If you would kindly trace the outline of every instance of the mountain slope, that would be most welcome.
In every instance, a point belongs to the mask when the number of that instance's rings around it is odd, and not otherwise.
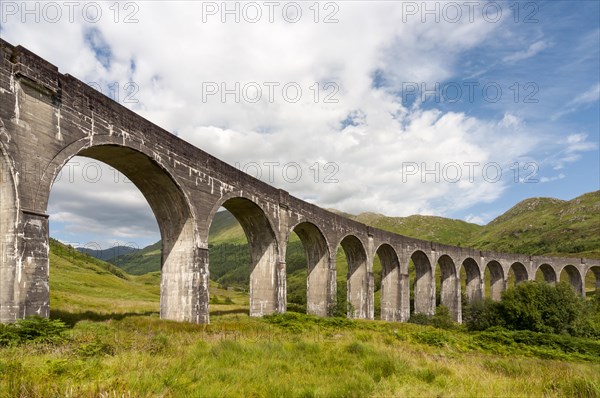
[[[415,238],[437,242],[450,245],[465,246],[470,240],[472,236],[480,232],[485,227],[459,220],[433,216],[414,215],[406,217],[388,217],[380,214],[370,213],[363,213],[350,218],[355,220],[380,229]]]
[[[569,201],[564,201],[548,198],[533,198],[522,201],[484,227],[481,232],[470,239],[469,245],[477,248],[534,255],[546,254],[551,255],[562,255],[600,258],[600,190],[582,195]]]
[[[150,272],[160,271],[161,259],[161,243],[160,241],[142,249],[110,259],[109,262],[121,268],[128,273],[134,275],[141,275]]]
[[[75,249],[80,252],[104,261],[108,261],[119,256],[122,256],[138,250],[139,249],[128,246],[114,246],[105,250],[94,249],[83,247],[79,247]]]
[[[78,314],[85,313],[94,319],[116,314],[147,313],[158,314],[160,307],[160,272],[152,272],[138,276],[127,274],[113,265],[82,253],[53,239],[50,239],[50,301],[53,315],[65,320],[82,318]],[[242,293],[220,289],[216,283],[211,282],[209,286],[211,301],[211,311],[246,311],[248,304],[248,296]]]
[[[241,227],[233,215],[226,211],[216,212],[210,228],[209,239],[209,248],[211,248],[211,276],[215,280],[231,270],[230,264],[239,269],[239,264],[247,264],[249,260],[249,253],[245,236]],[[161,241],[139,250],[110,259],[110,263],[114,264],[132,275],[140,275],[150,272],[160,271],[161,259]],[[233,273],[246,272],[247,270],[237,270]]]

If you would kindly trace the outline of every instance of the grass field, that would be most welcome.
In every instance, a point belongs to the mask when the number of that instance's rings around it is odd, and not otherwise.
[[[414,397],[451,396],[462,397],[521,396],[600,397],[600,341],[525,332],[467,332],[462,329],[442,330],[426,326],[376,321],[353,321],[343,318],[319,318],[292,313],[259,319],[248,317],[248,295],[211,284],[211,325],[197,325],[160,320],[158,314],[159,302],[158,273],[132,276],[111,269],[104,263],[70,251],[53,242],[51,258],[51,318],[65,320],[67,327],[60,340],[51,342],[34,341],[0,347],[0,397]]]

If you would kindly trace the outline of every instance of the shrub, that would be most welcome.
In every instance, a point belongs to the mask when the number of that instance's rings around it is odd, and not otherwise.
[[[495,326],[513,330],[528,330],[537,332],[562,334],[567,333],[578,336],[594,337],[600,335],[600,304],[592,303],[585,303],[567,283],[559,283],[554,286],[543,282],[527,281],[505,291],[500,302],[494,302],[489,299],[476,301],[467,306],[463,315],[464,322],[469,330],[476,331],[483,331]]]
[[[24,343],[28,341],[34,341],[48,343],[57,343],[65,340],[63,332],[67,330],[65,323],[60,320],[52,320],[35,316],[18,320],[12,324],[0,324],[0,346],[15,345]]]
[[[446,306],[439,305],[436,309],[435,315],[428,315],[420,313],[412,314],[409,320],[410,323],[433,326],[437,328],[444,329],[454,329],[459,326],[454,322],[449,310]]]
[[[569,332],[583,314],[583,303],[574,290],[566,283],[559,283],[554,286],[529,280],[520,284],[504,293],[501,302],[503,318],[507,328],[518,330],[528,330],[540,332],[561,333]]]
[[[491,299],[486,299],[484,300],[477,300],[464,307],[463,320],[468,330],[475,331],[482,331],[495,326],[504,326],[504,320],[502,314],[502,307],[501,303],[492,301]]]

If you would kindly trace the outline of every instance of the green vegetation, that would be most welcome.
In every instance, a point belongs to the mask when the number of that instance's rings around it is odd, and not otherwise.
[[[119,267],[128,273],[134,275],[142,275],[146,273],[160,271],[161,259],[161,243],[160,241],[139,250],[109,259],[109,262]]]
[[[65,340],[64,332],[68,329],[65,323],[60,320],[53,320],[37,317],[17,320],[14,324],[0,324],[0,347],[5,346],[15,346],[26,342],[57,343]]]
[[[0,397],[96,397],[100,396],[163,397],[267,397],[460,396],[520,396],[600,397],[600,340],[519,330],[491,329],[474,333],[448,321],[449,315],[441,306],[434,318],[414,316],[411,323],[351,320],[344,318],[321,318],[292,312],[260,318],[248,318],[248,296],[241,292],[219,288],[218,284],[211,283],[211,325],[197,325],[160,320],[158,316],[158,273],[136,276],[110,273],[110,265],[90,258],[53,241],[51,247],[51,320],[33,318],[0,327]]]
[[[356,216],[351,216],[352,219],[380,229],[419,239],[428,240],[445,244],[459,246],[468,246],[472,237],[480,234],[484,227],[463,221],[434,216],[413,215],[406,217],[390,217],[373,213],[363,213]]]
[[[469,330],[484,330],[495,327],[500,327],[513,330],[526,330],[545,333],[563,334],[600,339],[600,296],[595,296],[590,300],[583,299],[565,282],[558,283],[554,286],[543,282],[531,281],[525,281],[504,292],[499,302],[494,302],[490,300],[478,301],[466,306],[464,317],[465,323]]]
[[[600,190],[582,195],[570,201],[545,198],[535,198],[524,200],[499,217],[491,222],[476,236],[472,237],[469,244],[478,248],[536,255],[540,254],[595,258],[600,258]]]

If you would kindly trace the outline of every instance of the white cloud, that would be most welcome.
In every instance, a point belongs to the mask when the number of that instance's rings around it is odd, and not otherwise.
[[[550,177],[541,177],[539,181],[541,182],[539,183],[545,183],[560,180],[565,178],[566,176],[566,175],[562,173],[558,174],[558,175]]]
[[[475,215],[470,214],[465,217],[465,221],[471,223],[482,225],[485,225],[486,223],[483,218],[483,217],[476,215]]]
[[[575,105],[591,103],[597,103],[600,99],[600,84],[596,84],[596,85],[592,87],[588,90],[578,96],[571,101],[570,100],[570,104]]]
[[[294,25],[278,19],[275,23],[221,23],[217,16],[202,23],[202,2],[141,2],[136,24],[114,23],[113,18],[104,18],[94,26],[94,42],[110,46],[110,68],[105,68],[84,39],[91,26],[82,22],[57,24],[7,24],[3,29],[5,39],[15,44],[22,44],[82,80],[99,82],[107,91],[107,84],[117,83],[122,103],[125,83],[133,80],[139,89],[134,97],[139,103],[123,104],[191,143],[233,165],[261,164],[263,180],[269,179],[267,162],[277,162],[273,184],[319,205],[355,213],[371,211],[400,216],[418,213],[444,215],[497,199],[506,189],[506,181],[486,182],[481,168],[494,162],[505,168],[534,149],[543,138],[517,114],[500,111],[498,117],[478,117],[464,113],[421,108],[418,103],[408,109],[397,94],[405,82],[422,82],[428,85],[461,75],[457,62],[465,53],[495,40],[504,23],[487,23],[477,11],[473,22],[422,24],[417,17],[402,24],[402,5],[390,2],[341,2],[336,24],[315,24],[306,5],[306,18]],[[70,187],[55,186],[52,217],[74,217],[87,209],[66,210],[65,206],[99,201],[114,195],[114,186],[95,185],[92,196],[77,184]],[[105,217],[104,228],[126,237],[139,232],[154,220],[150,211],[143,213],[144,199],[126,191],[118,204],[134,206],[132,214],[146,220],[127,230],[116,229],[123,218]],[[215,87],[260,86],[264,97],[255,103],[228,95],[224,104],[219,94],[203,98],[203,88]],[[510,63],[530,58],[549,46],[546,41],[539,41],[503,59]],[[423,170],[404,179],[402,167],[410,162],[436,169],[440,180],[423,178]],[[303,92],[298,102],[285,102],[281,88],[287,83],[299,84]],[[452,162],[461,165],[462,179],[451,183],[443,173]],[[286,181],[285,170],[293,175],[292,163],[299,164],[303,175],[297,182]],[[268,82],[278,82],[273,102],[268,101]],[[473,178],[469,180],[465,163],[477,164]],[[79,227],[94,222],[88,219],[73,218]],[[373,76],[378,72],[382,78],[381,86],[374,85]],[[325,96],[331,93],[337,102],[325,103]],[[318,98],[315,102],[315,83],[319,84]],[[337,84],[325,90],[324,84],[330,82]],[[324,182],[328,176],[339,183]],[[342,129],[344,120],[353,121]]]
[[[562,110],[552,115],[551,119],[554,121],[568,114],[572,113],[576,111],[580,108],[584,108],[589,106],[592,104],[597,104],[600,100],[600,83],[591,87],[568,102]]]
[[[543,50],[547,48],[551,47],[551,45],[543,40],[539,40],[530,45],[526,50],[516,52],[503,58],[503,61],[509,63],[515,63],[532,57],[536,55]]]

